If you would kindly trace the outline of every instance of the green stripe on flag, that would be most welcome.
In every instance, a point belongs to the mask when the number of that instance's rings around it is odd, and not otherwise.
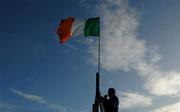
[[[92,36],[100,36],[100,18],[98,17],[94,18],[90,18],[86,21],[85,25],[84,32],[85,37]]]

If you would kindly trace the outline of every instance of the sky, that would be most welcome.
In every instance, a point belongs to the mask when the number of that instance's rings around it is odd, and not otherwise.
[[[119,112],[180,112],[180,54],[179,50],[180,46],[180,1],[178,0],[0,0],[0,111],[3,112],[91,112],[95,94],[95,78],[97,70],[97,47],[98,37],[85,38],[81,35],[73,37],[64,44],[60,44],[56,31],[59,25],[61,19],[71,16],[81,19],[85,19],[93,17],[99,16],[101,20],[101,60],[100,85],[101,95],[107,94],[108,88],[112,87],[116,89],[116,93],[120,101]]]

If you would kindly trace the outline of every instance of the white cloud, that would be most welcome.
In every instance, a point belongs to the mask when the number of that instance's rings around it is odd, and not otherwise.
[[[156,109],[152,111],[149,112],[180,112],[180,102],[177,102],[177,103],[170,105],[164,106],[160,108]]]
[[[152,105],[152,98],[148,97],[147,97],[136,92],[135,93],[129,92],[125,92],[123,93],[119,93],[120,108],[124,109],[141,107],[147,107]]]
[[[137,34],[137,29],[139,25],[138,18],[138,12],[130,8],[125,0],[106,0],[106,2],[104,2],[97,6],[99,13],[101,17],[102,24],[102,28],[101,41],[102,41],[101,46],[101,57],[102,67],[108,70],[117,70],[119,69],[128,70],[135,67],[139,62],[144,61],[142,60],[145,55],[146,51],[145,42],[144,40],[140,40],[136,38]],[[97,62],[97,53],[94,47],[91,49],[94,57],[94,62]]]
[[[47,102],[42,98],[42,97],[34,95],[24,93],[18,90],[14,89],[10,89],[12,92],[18,95],[23,97],[28,100],[35,101],[41,103]]]
[[[24,98],[24,99],[36,102],[47,105],[49,107],[55,109],[59,112],[65,112],[65,108],[59,105],[57,105],[51,102],[40,96],[29,94],[23,92],[16,89],[12,89],[11,87],[10,91],[11,91],[15,94]]]
[[[98,14],[101,18],[102,27],[101,32],[101,60],[102,68],[111,71],[123,70],[127,71],[130,70],[134,70],[141,76],[145,79],[144,88],[152,94],[160,96],[167,95],[171,96],[174,95],[178,95],[180,92],[180,82],[178,81],[180,78],[180,73],[171,71],[160,71],[158,63],[162,56],[157,52],[157,47],[148,45],[146,41],[138,38],[138,27],[140,23],[138,19],[139,19],[139,15],[138,11],[134,8],[129,6],[128,0],[104,0],[97,5]],[[90,59],[93,64],[97,64],[97,50],[96,45],[90,45],[90,55],[91,53]]]
[[[170,71],[172,72],[165,72],[167,73],[158,72],[160,73],[156,72],[159,74],[153,74],[153,76],[149,77],[148,78],[148,79],[145,85],[145,88],[150,91],[150,93],[160,96],[165,95],[175,96],[179,95],[180,91],[180,73],[179,73],[175,71]]]

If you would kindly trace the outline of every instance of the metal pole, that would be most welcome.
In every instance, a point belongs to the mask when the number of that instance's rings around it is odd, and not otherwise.
[[[98,52],[97,57],[98,55],[97,59],[98,57],[98,64],[97,62],[98,66],[97,65],[98,72],[96,74],[96,93],[94,102],[93,107],[93,112],[99,112],[99,107],[100,109],[100,111],[103,112],[102,110],[104,109],[100,108],[100,86],[99,88],[100,82],[99,84],[100,78],[100,66],[101,68],[100,64],[101,66],[100,59],[100,42],[101,44],[100,40],[100,36],[99,34],[98,45],[97,54]]]
[[[98,73],[100,73],[100,64],[101,66],[100,59],[100,46],[101,40],[100,42],[100,37],[99,35],[98,44]]]

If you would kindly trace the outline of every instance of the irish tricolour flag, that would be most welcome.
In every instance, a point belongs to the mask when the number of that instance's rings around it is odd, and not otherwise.
[[[99,36],[100,34],[100,18],[98,17],[93,18],[89,18],[86,20],[80,20],[76,18],[72,17],[69,17],[65,19],[62,19],[59,26],[57,30],[57,33],[60,39],[60,43],[64,43],[65,42],[71,37],[76,36],[80,34],[84,34],[84,37],[93,36]]]

